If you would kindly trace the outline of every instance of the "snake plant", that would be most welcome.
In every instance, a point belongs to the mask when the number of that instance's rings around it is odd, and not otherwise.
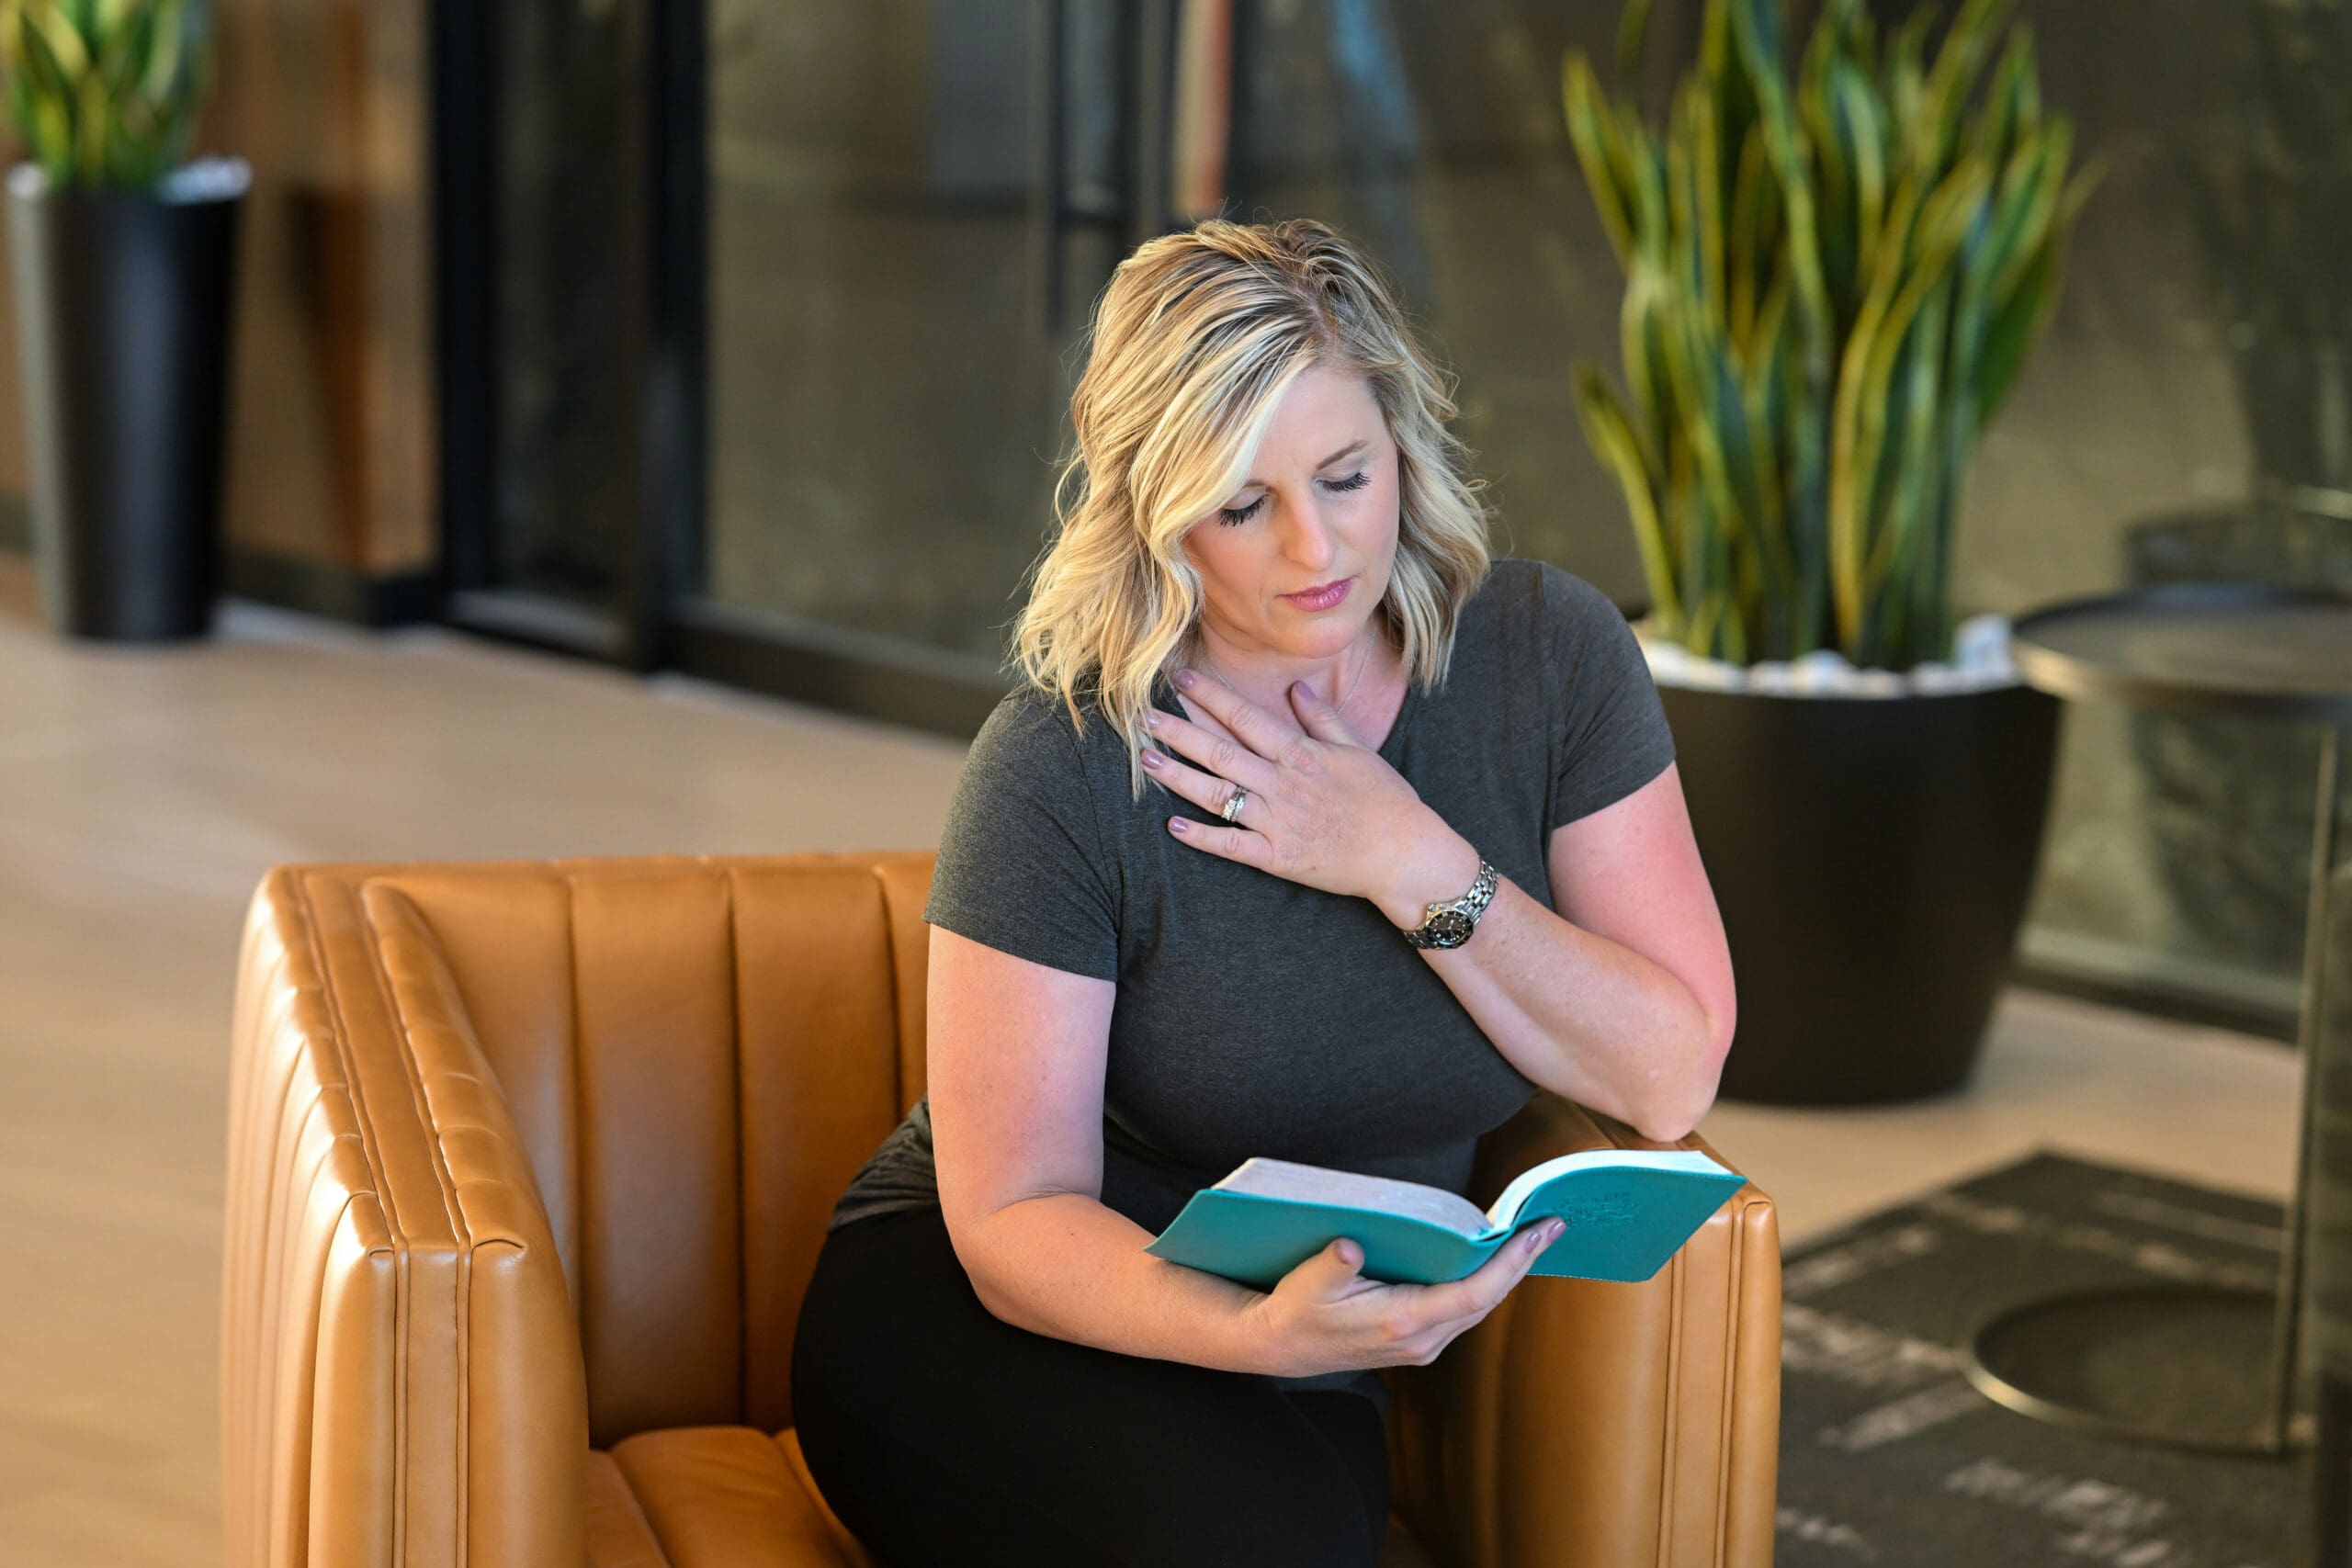
[[[1575,402],[1588,438],[1624,491],[1660,635],[1702,656],[1745,664],[1834,649],[1858,666],[1898,670],[1950,657],[1951,528],[1968,458],[2054,308],[2071,222],[2098,176],[2095,165],[2066,177],[2074,137],[2067,119],[2041,112],[2030,31],[2015,28],[1973,113],[1969,105],[2010,0],[1964,0],[1930,62],[1925,46],[1934,14],[1923,6],[1880,43],[1863,0],[1825,0],[1801,61],[1784,68],[1779,0],[1706,0],[1698,60],[1676,85],[1664,133],[1654,136],[1631,103],[1611,103],[1580,52],[1563,63],[1566,129],[1626,281],[1621,317],[1623,394],[1595,367],[1577,367]],[[1620,22],[1620,57],[1630,78],[1647,23],[1648,0],[1630,0]]]
[[[209,85],[209,13],[198,0],[0,0],[0,73],[5,73],[9,108],[31,160],[40,164],[51,186],[151,190],[184,159],[198,106]]]

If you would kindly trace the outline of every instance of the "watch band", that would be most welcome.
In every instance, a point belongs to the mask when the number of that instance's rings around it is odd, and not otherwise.
[[[1482,858],[1476,877],[1468,892],[1455,900],[1429,903],[1422,925],[1401,932],[1408,943],[1418,949],[1448,949],[1460,946],[1468,940],[1478,919],[1492,899],[1498,882],[1498,874],[1492,865]]]

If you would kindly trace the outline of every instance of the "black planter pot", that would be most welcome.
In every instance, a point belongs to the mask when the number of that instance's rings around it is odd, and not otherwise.
[[[32,479],[31,530],[44,613],[53,630],[80,637],[171,641],[208,636],[218,580],[220,498],[236,215],[251,175],[242,160],[207,160],[176,172],[155,195],[52,188],[35,165],[18,165],[9,175],[10,235]]]
[[[1932,1096],[1962,1086],[1972,1074],[2030,892],[2045,824],[2059,709],[2055,699],[2024,685],[1903,697],[1835,697],[1721,692],[1660,685],[1696,838],[1725,925],[1736,981],[1737,1023],[1718,1093],[1727,1100],[1804,1105],[1879,1104]]]

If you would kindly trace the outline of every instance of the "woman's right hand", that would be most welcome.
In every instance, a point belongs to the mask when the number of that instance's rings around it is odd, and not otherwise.
[[[1300,1377],[1335,1371],[1431,1363],[1452,1340],[1484,1319],[1515,1286],[1565,1225],[1555,1218],[1518,1233],[1474,1272],[1461,1280],[1428,1285],[1382,1283],[1361,1276],[1362,1248],[1344,1235],[1300,1263],[1252,1303],[1270,1349],[1270,1376]]]

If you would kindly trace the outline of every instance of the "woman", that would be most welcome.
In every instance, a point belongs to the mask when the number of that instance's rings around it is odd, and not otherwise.
[[[1300,220],[1262,227],[1214,221],[1146,243],[1120,266],[1098,304],[1053,542],[1016,630],[1025,687],[1000,704],[975,740],[944,830],[929,897],[928,1091],[841,1197],[803,1307],[793,1364],[795,1418],[812,1474],[843,1521],[888,1563],[1372,1564],[1389,1513],[1384,1366],[1426,1365],[1516,1285],[1549,1238],[1532,1229],[1464,1280],[1421,1288],[1367,1281],[1345,1236],[1264,1292],[1144,1252],[1194,1191],[1261,1155],[1464,1190],[1476,1141],[1544,1089],[1669,1141],[1689,1133],[1711,1100],[1734,1021],[1729,958],[1681,799],[1670,734],[1631,630],[1596,589],[1551,564],[1494,559],[1441,379],[1372,265],[1329,228]]]

